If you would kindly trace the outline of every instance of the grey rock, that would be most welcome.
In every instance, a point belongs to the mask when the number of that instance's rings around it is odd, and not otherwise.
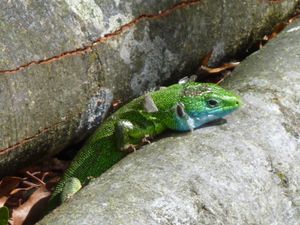
[[[83,138],[99,123],[105,114],[112,97],[126,101],[167,80],[174,79],[190,74],[196,70],[201,60],[208,52],[213,51],[211,65],[216,64],[225,57],[233,54],[239,49],[243,48],[261,36],[263,32],[270,30],[274,24],[282,20],[294,10],[298,0],[291,0],[278,2],[249,0],[245,1],[191,1],[183,2],[179,0],[158,1],[103,1],[99,0],[73,1],[69,0],[53,1],[17,1],[1,1],[0,6],[0,160],[0,176],[46,156],[54,154],[70,143]]]
[[[227,123],[217,126],[208,126],[189,133],[184,133],[165,138],[144,147],[136,153],[130,155],[94,181],[71,199],[43,219],[39,224],[121,224],[196,224],[262,224],[295,225],[300,224],[300,113],[300,19],[288,27],[258,52],[245,59],[223,85],[240,94],[245,102],[243,108],[227,117]]]

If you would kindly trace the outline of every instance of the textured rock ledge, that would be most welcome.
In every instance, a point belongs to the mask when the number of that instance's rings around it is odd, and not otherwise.
[[[265,48],[247,58],[226,81],[225,86],[240,93],[245,103],[242,109],[228,117],[226,124],[198,129],[192,133],[180,134],[165,138],[146,146],[136,153],[130,155],[80,192],[75,197],[42,220],[39,224],[137,224],[262,224],[297,225],[300,220],[300,138],[300,42],[300,21],[298,20],[284,30],[276,39],[269,42]]]
[[[201,0],[183,1],[175,0],[155,1],[151,0],[143,1],[77,1],[64,0],[57,2],[17,1],[5,1],[0,3],[0,156],[0,176],[20,167],[27,163],[55,153],[68,144],[82,138],[98,124],[104,116],[112,97],[126,101],[148,89],[172,78],[182,77],[195,71],[204,55],[213,50],[212,63],[218,63],[222,58],[235,52],[258,38],[263,31],[269,30],[276,22],[281,21],[294,9],[298,0],[285,0],[280,2],[251,0],[243,1],[215,1]]]

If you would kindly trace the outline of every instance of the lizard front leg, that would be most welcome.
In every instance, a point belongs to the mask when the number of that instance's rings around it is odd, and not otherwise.
[[[116,123],[115,128],[115,136],[118,149],[122,151],[134,151],[140,146],[150,141],[148,139],[156,135],[161,132],[162,126],[156,119],[156,118],[149,115],[146,115],[136,111],[131,111]]]
[[[139,142],[138,138],[135,138],[131,137],[130,133],[134,131],[132,130],[139,129],[135,127],[131,121],[127,120],[121,120],[117,122],[115,128],[115,135],[117,146],[118,149],[122,151],[135,151],[137,146],[138,143],[139,145]]]

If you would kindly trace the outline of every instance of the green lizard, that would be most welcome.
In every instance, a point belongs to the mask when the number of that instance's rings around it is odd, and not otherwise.
[[[180,131],[190,131],[208,122],[225,116],[241,106],[241,101],[238,96],[214,84],[193,82],[189,80],[185,81],[147,94],[137,98],[122,107],[108,118],[102,124],[83,147],[73,161],[54,191],[50,200],[50,207],[53,208],[70,197],[93,178],[100,176],[105,171],[125,156],[130,150],[134,150],[141,145],[148,139],[157,135],[168,129]]]

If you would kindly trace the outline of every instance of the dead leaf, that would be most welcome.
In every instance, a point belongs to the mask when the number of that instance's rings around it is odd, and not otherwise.
[[[235,67],[239,65],[239,62],[234,62],[230,63],[226,63],[224,64],[220,67],[210,68],[202,65],[201,68],[202,69],[208,72],[209,73],[213,74],[215,73],[219,73],[226,70],[235,68]]]
[[[121,103],[122,103],[120,99],[116,99],[118,100],[114,100],[112,103],[112,106],[114,110],[118,109],[120,107]]]
[[[222,74],[222,78],[217,82],[215,83],[219,84],[222,83],[225,79],[231,75],[232,71],[228,70],[226,72],[225,70]]]
[[[289,24],[287,23],[280,23],[274,26],[276,27],[273,28],[273,32],[269,35],[267,35],[264,37],[266,41],[267,39],[268,41],[276,37],[278,33],[279,33]]]
[[[201,63],[201,65],[207,67],[210,59],[212,55],[212,51],[213,53],[212,49],[203,59]]]
[[[17,187],[18,187],[20,183],[22,180],[22,178],[16,177],[4,177],[1,182],[0,185],[0,207],[4,205],[9,197],[10,193],[11,192]]]
[[[26,202],[17,208],[13,210],[12,215],[13,225],[16,225],[31,224],[37,221],[43,214],[42,212],[45,211],[47,204],[48,200],[50,197],[51,193],[43,186],[42,186],[36,190],[29,198]]]

